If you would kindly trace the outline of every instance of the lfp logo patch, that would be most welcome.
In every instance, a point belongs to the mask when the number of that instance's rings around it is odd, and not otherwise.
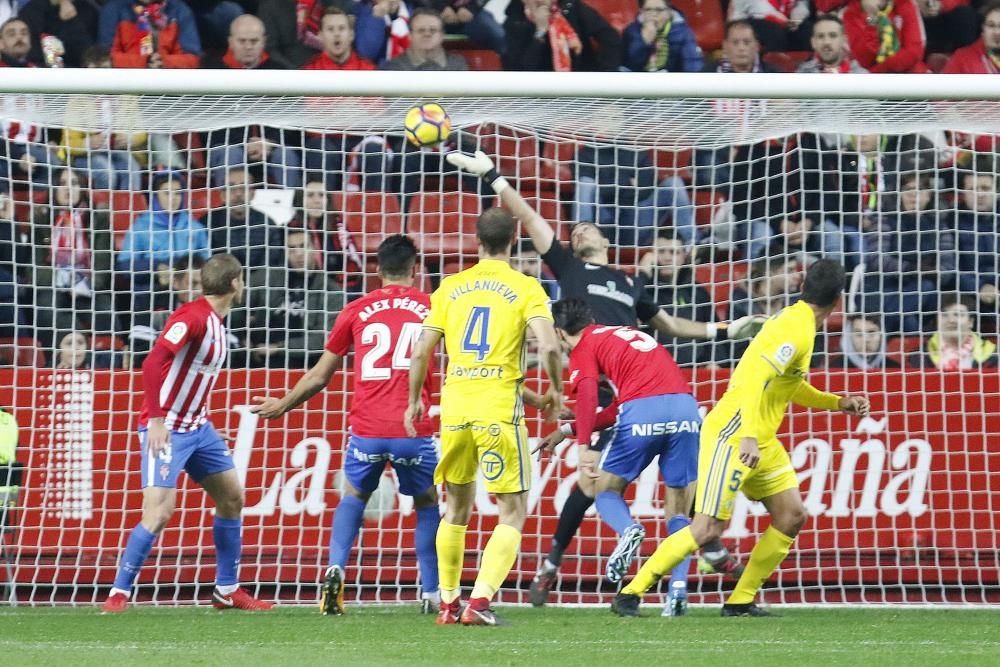
[[[485,451],[481,458],[480,467],[484,478],[489,481],[495,481],[502,475],[505,465],[503,458],[496,451]]]

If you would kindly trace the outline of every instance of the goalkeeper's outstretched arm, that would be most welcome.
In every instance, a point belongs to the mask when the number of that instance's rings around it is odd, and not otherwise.
[[[669,315],[662,308],[647,322],[659,332],[671,337],[715,340],[721,342],[728,340],[737,340],[751,338],[762,328],[766,320],[765,316],[745,316],[728,323],[709,323],[690,320]]]
[[[313,367],[309,369],[290,391],[283,397],[279,399],[271,397],[254,397],[253,401],[258,404],[251,407],[251,411],[266,419],[276,419],[303,403],[326,387],[344,358],[330,351],[325,351],[321,357]]]
[[[502,205],[508,209],[513,216],[519,220],[526,230],[539,254],[545,254],[550,249],[555,237],[555,232],[548,222],[537,213],[496,169],[492,160],[483,151],[477,151],[472,157],[459,152],[454,152],[447,155],[446,159],[453,165],[480,177],[490,185],[499,197]]]

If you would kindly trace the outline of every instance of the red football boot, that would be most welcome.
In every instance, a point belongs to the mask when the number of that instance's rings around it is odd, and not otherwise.
[[[216,588],[213,592],[212,605],[219,610],[238,609],[248,611],[265,611],[270,610],[274,607],[272,603],[260,600],[253,597],[242,588],[238,588],[230,594],[224,595]]]
[[[439,625],[455,624],[459,622],[460,603],[460,598],[457,598],[450,603],[441,602],[438,616],[436,622]]]
[[[125,612],[128,608],[128,596],[119,592],[117,592],[110,595],[106,600],[102,606],[102,613],[104,614]]]

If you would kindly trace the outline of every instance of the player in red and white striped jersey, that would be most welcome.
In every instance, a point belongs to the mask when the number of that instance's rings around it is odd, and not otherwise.
[[[234,256],[221,253],[210,258],[201,269],[203,296],[181,307],[172,315],[142,366],[145,398],[139,421],[139,438],[142,449],[141,470],[144,498],[142,519],[129,536],[112,590],[103,607],[104,613],[125,611],[133,582],[175,507],[177,479],[183,469],[215,500],[216,511],[213,526],[217,566],[213,605],[221,609],[235,608],[253,611],[270,609],[272,604],[257,600],[238,586],[237,573],[241,547],[241,518],[243,490],[228,449],[207,418],[208,399],[227,357],[227,335],[223,320],[234,304],[241,302],[244,289],[243,268]]]

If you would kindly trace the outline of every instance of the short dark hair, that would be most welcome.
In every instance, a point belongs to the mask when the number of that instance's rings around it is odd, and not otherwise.
[[[570,335],[575,335],[594,322],[592,313],[586,302],[578,298],[567,298],[555,302],[552,307],[552,312],[554,320],[554,326]]]
[[[350,28],[353,30],[355,25],[355,16],[338,6],[328,6],[323,12],[319,21],[319,26],[322,27],[323,19],[329,16],[344,16],[347,20]]]
[[[833,22],[839,25],[843,32],[843,22],[840,17],[835,14],[829,13],[823,13],[816,17],[813,25],[814,29],[820,22]]]
[[[521,239],[518,243],[518,254],[533,253],[538,253],[537,249],[531,239]]]
[[[876,325],[880,330],[884,330],[882,319],[878,314],[867,312],[858,312],[848,316],[849,321],[854,322],[865,321]]]
[[[385,278],[400,278],[408,276],[416,262],[417,254],[417,249],[413,241],[407,236],[403,234],[394,234],[384,239],[380,244],[377,250],[378,266],[379,271]]]
[[[726,22],[724,33],[724,39],[729,37],[732,30],[738,27],[743,27],[749,29],[753,34],[755,40],[759,41],[755,27],[748,19],[734,19]]]
[[[967,295],[955,292],[951,292],[940,295],[939,303],[939,313],[952,306],[959,305],[964,305],[970,313],[974,313],[976,306],[975,299]]]
[[[444,22],[440,12],[430,7],[419,7],[411,12],[409,22],[411,26],[416,18],[422,16],[426,16],[434,18],[443,26]]]
[[[683,245],[687,245],[686,241],[682,238],[675,228],[671,227],[663,227],[658,230],[656,234],[656,240],[675,241],[679,242]]]
[[[476,233],[479,244],[491,255],[496,255],[508,251],[513,243],[516,231],[516,225],[513,217],[506,209],[494,207],[483,212],[476,221]]]
[[[986,18],[991,12],[1000,11],[1000,0],[991,0],[990,2],[986,3],[981,7],[980,12],[980,16],[984,22]]]
[[[243,274],[243,268],[239,260],[233,255],[226,253],[220,253],[212,256],[205,262],[201,269],[202,285],[202,293],[207,296],[224,296],[233,293],[232,282]]]
[[[820,259],[811,265],[806,272],[801,294],[802,300],[809,304],[821,307],[828,307],[834,305],[844,289],[846,278],[845,269],[841,263],[828,259]]]
[[[110,49],[101,44],[95,44],[85,50],[81,56],[81,67],[85,67],[97,66],[104,62],[111,62],[111,56]]]
[[[176,272],[181,272],[189,270],[201,270],[205,263],[204,258],[199,255],[183,255],[176,260],[171,268]]]
[[[13,16],[4,21],[0,26],[0,33],[8,26],[16,22],[23,23],[30,31],[30,27],[26,21],[22,17],[18,16]]]

